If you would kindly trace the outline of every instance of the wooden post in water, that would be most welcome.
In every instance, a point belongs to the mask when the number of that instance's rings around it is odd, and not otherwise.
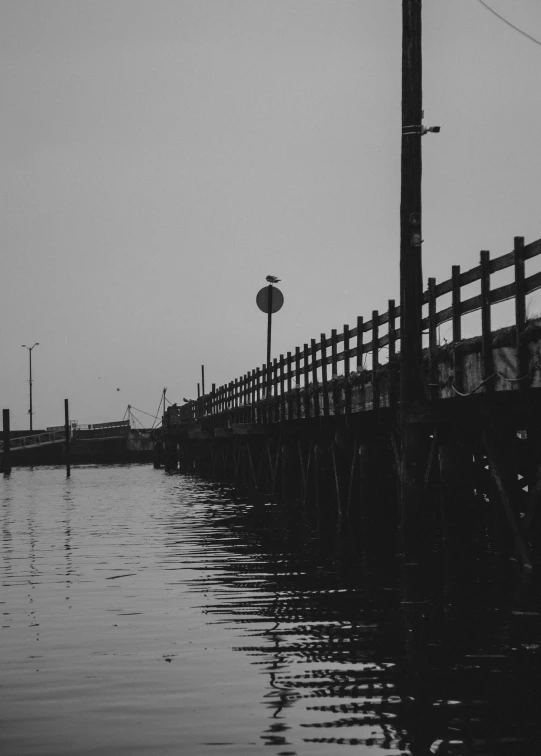
[[[3,452],[2,465],[3,473],[7,474],[11,472],[11,455],[10,440],[11,442],[10,433],[10,409],[3,409]]]
[[[71,473],[70,462],[70,431],[69,410],[69,406],[68,399],[64,399],[65,419],[65,451],[66,471],[66,475],[69,479]]]

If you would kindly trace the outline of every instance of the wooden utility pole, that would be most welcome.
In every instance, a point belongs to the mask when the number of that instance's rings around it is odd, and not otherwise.
[[[404,404],[422,398],[423,393],[420,372],[422,353],[422,263],[421,244],[422,240],[421,189],[422,159],[421,151],[422,125],[422,91],[421,0],[403,0],[402,79],[402,131],[401,154],[400,261],[401,312],[400,323],[401,348],[400,373],[400,389],[402,408]]]
[[[401,347],[400,352],[400,424],[401,450],[400,483],[401,536],[406,562],[416,564],[422,549],[422,476],[426,461],[425,449],[426,433],[422,427],[407,422],[407,414],[413,403],[423,399],[424,393],[421,374],[422,354],[422,305],[423,289],[421,245],[422,241],[421,186],[422,163],[421,142],[423,131],[422,91],[421,0],[403,0],[402,84],[401,193],[400,222],[400,279],[401,301],[400,328]]]

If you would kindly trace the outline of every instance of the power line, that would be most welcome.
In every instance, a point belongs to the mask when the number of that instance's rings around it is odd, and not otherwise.
[[[540,41],[513,24],[498,13],[483,0],[478,0],[478,2],[498,18],[511,28],[518,32],[535,43],[541,46],[541,41]]]

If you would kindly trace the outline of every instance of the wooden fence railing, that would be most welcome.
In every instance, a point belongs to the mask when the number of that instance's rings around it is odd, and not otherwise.
[[[357,374],[360,382],[372,384],[372,408],[378,408],[378,388],[381,375],[386,372],[396,375],[400,329],[397,325],[401,308],[389,299],[387,312],[380,314],[376,309],[368,322],[359,317],[354,328],[344,325],[340,334],[333,328],[330,337],[322,333],[319,338],[274,359],[269,372],[265,365],[217,388],[213,383],[211,392],[178,408],[178,418],[182,421],[195,420],[207,415],[215,415],[242,408],[281,404],[283,408],[271,417],[310,417],[333,414],[338,405],[343,412],[351,411],[346,384],[344,401],[334,401],[339,363],[344,363],[342,373],[346,377]],[[437,328],[442,323],[452,321],[452,341],[456,344],[462,340],[461,317],[476,310],[481,310],[481,338],[485,379],[493,373],[492,354],[491,305],[514,298],[516,341],[519,354],[519,373],[523,366],[524,356],[521,349],[521,338],[526,322],[526,295],[541,288],[541,272],[525,277],[525,262],[541,253],[541,239],[525,246],[523,237],[515,237],[513,251],[492,260],[488,251],[480,252],[480,265],[462,273],[459,266],[452,266],[452,278],[437,285],[434,278],[428,278],[428,288],[423,297],[423,304],[429,312],[422,320],[423,332],[428,332],[428,358],[429,382],[434,383],[437,367]],[[490,275],[514,265],[514,281],[494,289],[490,288]],[[480,280],[480,293],[467,299],[461,299],[461,288]],[[451,293],[452,305],[437,311],[438,298]],[[251,420],[269,422],[271,418],[266,410],[251,415]],[[386,346],[389,350],[385,365],[380,364],[379,351]],[[370,369],[364,367],[367,354],[371,356]],[[460,376],[455,374],[455,382],[460,383]]]

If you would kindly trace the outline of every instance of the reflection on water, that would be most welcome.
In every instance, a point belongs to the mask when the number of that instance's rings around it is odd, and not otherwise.
[[[509,756],[539,753],[540,608],[538,587],[486,566],[426,586],[426,602],[411,603],[399,569],[388,554],[366,560],[357,548],[359,540],[352,532],[268,505],[256,511],[217,485],[140,466],[76,469],[68,481],[59,467],[17,471],[0,481],[2,542],[2,648],[0,704],[2,754],[258,754],[462,754]]]

